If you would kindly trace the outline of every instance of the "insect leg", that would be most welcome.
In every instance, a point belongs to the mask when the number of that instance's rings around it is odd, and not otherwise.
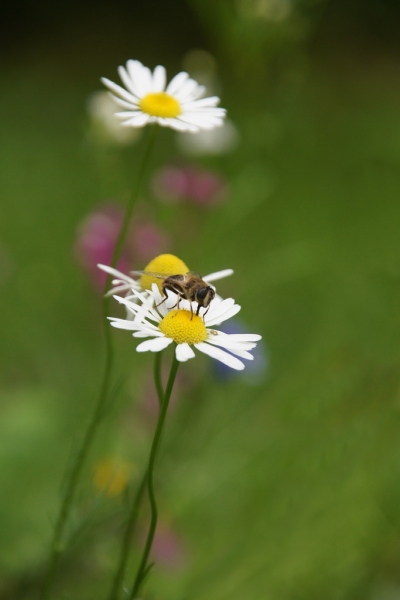
[[[169,299],[169,297],[167,293],[168,288],[166,286],[163,290],[163,292],[165,296],[163,300],[159,303],[156,306],[156,308],[160,306],[162,304]]]
[[[167,292],[169,291],[174,293],[177,294],[177,303],[168,310],[171,310],[175,308],[179,309],[179,304],[182,298],[180,294],[178,292],[174,287],[167,285],[166,284],[163,288],[163,293],[165,294],[165,298],[156,306],[159,306],[164,302],[169,299],[168,293]]]
[[[203,321],[204,323],[204,319],[206,315],[209,310],[210,306],[210,304],[209,304],[206,310],[203,314],[202,317],[203,317]]]
[[[176,308],[178,312],[179,308],[179,305],[182,298],[178,294],[178,298],[176,304],[172,307],[173,308],[171,309]],[[172,316],[175,317],[177,313],[176,314]]]

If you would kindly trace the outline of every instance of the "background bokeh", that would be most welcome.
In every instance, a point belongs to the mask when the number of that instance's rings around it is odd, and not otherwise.
[[[151,67],[164,63],[170,76],[183,68],[203,77],[221,98],[233,127],[225,147],[219,136],[212,145],[219,153],[190,148],[171,131],[161,130],[151,170],[147,179],[124,260],[142,269],[155,248],[174,252],[200,274],[231,267],[236,275],[217,286],[222,296],[233,296],[243,307],[235,327],[264,335],[256,369],[242,377],[220,371],[203,355],[183,367],[156,471],[161,520],[155,555],[157,563],[147,584],[148,598],[168,600],[337,600],[400,600],[400,205],[400,82],[399,3],[380,0],[239,0],[32,2],[28,0],[5,4],[1,48],[0,312],[2,320],[0,354],[0,600],[36,599],[64,476],[96,399],[104,359],[99,284],[86,251],[88,231],[101,244],[119,218],[134,178],[147,133],[121,144],[109,140],[91,111],[101,75],[117,81],[116,67],[132,57]],[[113,397],[86,468],[53,598],[104,599],[115,564],[126,509],[147,455],[154,419],[151,355],[138,355],[128,333],[114,333],[118,361]],[[148,515],[144,508],[127,584],[131,581]],[[187,168],[196,192],[175,192],[177,170],[180,191]],[[107,487],[108,478],[118,472],[120,478]]]

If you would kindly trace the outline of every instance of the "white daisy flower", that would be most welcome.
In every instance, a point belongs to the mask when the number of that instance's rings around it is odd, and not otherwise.
[[[161,280],[157,281],[153,278],[147,275],[143,275],[140,279],[135,279],[113,268],[106,265],[98,264],[99,268],[109,274],[114,276],[112,283],[113,286],[107,294],[108,296],[122,293],[126,294],[132,291],[143,292],[148,296],[153,283],[156,282],[161,291]],[[168,275],[187,274],[189,269],[183,261],[177,257],[171,254],[164,254],[158,256],[154,259],[145,267],[144,271]],[[201,278],[207,283],[210,283],[234,274],[232,269],[225,269],[207,275]],[[134,295],[127,298],[137,301],[137,296]]]
[[[185,72],[179,72],[166,87],[166,69],[162,66],[156,66],[153,73],[146,67],[136,60],[128,60],[126,67],[120,66],[118,71],[125,88],[118,85],[106,78],[101,78],[102,83],[112,92],[112,97],[117,104],[126,110],[115,115],[122,119],[122,126],[140,127],[156,122],[163,126],[170,127],[178,131],[196,132],[213,129],[222,125],[226,110],[217,106],[220,99],[216,96],[202,98],[206,88],[200,85]]]
[[[241,307],[231,298],[225,299],[216,298],[212,301],[206,314],[202,317],[191,314],[189,301],[181,300],[179,309],[171,309],[171,305],[175,305],[177,298],[175,294],[169,294],[168,300],[163,302],[163,298],[156,284],[153,283],[151,292],[152,300],[136,290],[132,290],[134,295],[138,297],[142,304],[132,302],[126,298],[115,296],[116,300],[126,306],[128,310],[141,318],[132,320],[110,317],[112,327],[133,331],[133,337],[142,338],[151,338],[139,344],[136,349],[139,352],[160,352],[175,341],[176,346],[175,350],[177,361],[184,362],[195,357],[192,347],[236,370],[243,370],[245,365],[238,357],[250,360],[254,359],[249,351],[255,347],[261,336],[256,334],[227,334],[210,328],[227,320],[239,312]],[[194,312],[197,305],[195,301],[192,305]]]

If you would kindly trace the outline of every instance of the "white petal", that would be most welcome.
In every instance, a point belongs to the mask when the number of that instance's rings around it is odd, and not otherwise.
[[[211,326],[219,324],[231,318],[237,314],[241,309],[241,306],[235,304],[232,308],[222,314],[217,315],[213,319],[209,321],[207,318],[208,315],[206,315],[206,327]]]
[[[242,370],[246,367],[242,362],[230,354],[227,353],[221,349],[210,345],[206,343],[202,342],[198,344],[194,344],[197,349],[206,354],[216,359],[230,367],[236,370]]]
[[[221,116],[207,114],[203,114],[187,112],[188,113],[182,113],[177,119],[181,122],[191,125],[196,126],[202,129],[212,129],[223,125],[223,117]]]
[[[183,344],[178,344],[176,348],[176,357],[178,361],[182,362],[186,362],[186,361],[195,357],[195,353],[193,351],[187,343],[181,343]]]
[[[117,279],[112,281],[113,286],[118,285],[107,292],[106,296],[113,295],[118,292],[128,290],[134,287],[140,290],[140,285],[135,281],[128,276],[106,265],[98,264],[98,268],[109,274],[113,275],[117,277]]]
[[[123,273],[107,265],[99,264],[96,266],[107,273],[111,274],[118,278],[119,279],[128,281],[128,280],[133,282],[133,281],[130,277]]]
[[[161,319],[155,307],[153,307],[154,303],[154,299],[152,295],[148,291],[138,292],[136,289],[132,288],[132,292],[135,297],[142,302],[142,307],[148,311],[148,318],[151,318],[153,320],[157,320],[158,323]]]
[[[160,65],[159,65],[155,67],[153,74],[153,78],[152,91],[155,92],[160,92],[164,91],[166,82],[166,71],[164,67]]]
[[[248,342],[239,342],[231,341],[229,335],[225,336],[215,335],[211,333],[207,336],[207,341],[212,344],[222,347],[230,351],[237,350],[242,350],[246,351],[251,350],[256,347],[256,343]]]
[[[116,287],[112,287],[106,294],[107,297],[119,294],[121,292],[127,292],[131,289],[131,285],[127,283],[122,284],[120,285],[116,285],[113,281],[113,285]]]
[[[140,331],[147,332],[147,336],[154,336],[159,337],[160,331],[158,327],[147,321],[144,321],[136,317],[135,319],[124,319],[109,317],[110,324],[116,328],[128,330],[133,331]]]
[[[212,96],[214,97],[209,97],[192,101],[186,102],[184,104],[185,109],[191,109],[195,110],[199,108],[210,107],[215,107],[219,104],[220,100],[218,96]]]
[[[197,88],[198,83],[194,80],[189,78],[183,84],[174,94],[174,97],[178,100],[182,102],[186,100],[193,100],[193,93]]]
[[[138,314],[145,318],[153,321],[160,322],[161,318],[147,303],[147,299],[140,294],[137,293],[137,295],[142,301],[144,305],[135,304],[132,302],[123,298],[116,296],[113,297],[120,303],[123,304],[135,314]]]
[[[157,117],[157,121],[161,126],[165,127],[169,127],[177,131],[184,132],[190,132],[195,133],[199,131],[199,127],[184,123],[176,118],[165,118]]]
[[[129,60],[126,65],[130,77],[135,86],[139,98],[141,98],[145,95],[151,92],[152,77],[150,70],[146,67],[140,62],[136,60]]]
[[[210,317],[210,312],[212,316],[219,306],[222,302],[223,301],[221,297],[217,294],[216,294],[210,305],[210,309],[208,314]]]
[[[135,85],[135,81],[130,78],[128,73],[124,67],[120,66],[119,68],[118,66],[118,72],[121,79],[128,91],[129,91],[136,97],[137,101],[139,100],[138,95],[138,91]]]
[[[139,76],[137,80],[141,82],[141,88],[145,90],[145,94],[153,92],[152,91],[152,87],[153,79],[152,74],[149,68],[144,66],[143,65]]]
[[[153,283],[152,286],[152,294],[156,308],[156,309],[160,314],[163,318],[167,315],[169,311],[167,307],[167,302],[162,300],[164,300],[164,297],[162,296],[158,287],[157,284]]]
[[[173,342],[173,340],[165,337],[159,338],[154,338],[150,340],[147,340],[138,345],[136,349],[137,352],[146,352],[144,351],[157,352],[163,350]]]
[[[227,112],[225,108],[217,106],[213,107],[206,107],[196,106],[198,107],[193,106],[189,103],[182,103],[183,111],[189,113],[196,113],[200,115],[206,115],[208,114],[214,116],[225,117]],[[200,100],[196,102],[202,102]]]
[[[246,342],[256,342],[262,339],[262,336],[257,334],[226,334],[222,332],[218,332],[219,335],[222,335],[228,337],[231,341]]]
[[[187,108],[186,104],[182,104],[182,116],[203,119],[207,117],[210,117],[214,119],[224,119],[226,114],[225,108],[199,108],[195,110],[193,109]]]
[[[205,132],[211,131],[222,126],[222,121],[219,123],[202,122],[193,120],[193,122],[188,122],[179,117],[175,122],[170,124],[169,126],[177,131],[182,132],[196,133],[204,131]]]
[[[247,349],[243,347],[239,346],[235,347],[231,346],[226,346],[217,343],[210,337],[211,338],[207,338],[207,342],[213,346],[222,347],[226,350],[235,355],[248,360],[253,360],[254,358],[252,354],[251,354],[246,350],[251,349],[255,346],[251,346],[253,347]]]
[[[128,60],[126,64],[126,69],[129,77],[135,90],[135,94],[139,99],[144,95],[143,90],[139,82],[140,80],[140,75],[143,65],[139,61],[133,60]]]
[[[104,78],[101,78],[102,83],[118,96],[131,103],[136,103],[137,100],[136,97],[131,94],[123,88],[108,79],[103,77]]]
[[[151,286],[152,295],[153,295],[155,303],[158,304],[163,298],[162,294],[161,293],[157,284],[153,282]]]
[[[254,356],[250,353],[244,350],[234,349],[229,349],[229,353],[230,352],[235,355],[240,357],[251,361],[254,360]]]
[[[119,112],[115,112],[115,116],[122,119],[130,119],[138,116],[142,116],[144,114],[142,111],[138,110],[134,110]]]
[[[188,73],[184,72],[180,72],[171,80],[166,89],[166,92],[171,95],[174,95],[176,91],[180,88],[181,88],[184,83],[189,77]]]
[[[229,276],[233,274],[235,272],[231,269],[227,269],[212,273],[204,277],[203,276],[203,280],[207,282],[207,283],[221,279]]]
[[[134,321],[122,319],[114,318],[109,318],[110,320],[110,324],[114,327],[119,329],[130,330],[138,330],[138,325]]]
[[[159,337],[165,337],[163,333],[160,331],[157,332],[150,329],[144,328],[140,330],[139,330],[132,334],[134,338],[147,337],[154,337],[152,338]]]
[[[145,125],[150,122],[151,119],[150,116],[144,113],[138,113],[138,114],[134,116],[126,121],[125,121],[120,124],[126,126],[141,127]]]
[[[198,85],[196,90],[192,93],[193,101],[194,101],[202,97],[206,91],[206,87],[202,85]]]
[[[109,95],[113,100],[115,102],[120,106],[124,108],[127,108],[133,110],[137,110],[138,108],[138,103],[128,102],[119,98],[110,92],[109,91]]]
[[[233,298],[226,298],[225,300],[218,302],[213,300],[210,305],[210,309],[207,315],[207,321],[212,319],[222,314],[236,304]]]

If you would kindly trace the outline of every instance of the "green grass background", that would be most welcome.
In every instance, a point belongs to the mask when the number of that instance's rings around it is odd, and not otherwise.
[[[180,369],[197,380],[170,416],[157,470],[160,510],[182,536],[187,552],[186,568],[170,573],[156,567],[148,582],[149,598],[192,600],[400,599],[400,354],[399,350],[400,250],[400,110],[399,56],[395,49],[366,43],[351,45],[339,38],[323,41],[324,21],[312,44],[299,43],[288,59],[267,71],[255,64],[248,71],[237,61],[205,36],[200,13],[191,13],[198,44],[208,44],[220,60],[221,98],[241,135],[241,144],[229,156],[199,161],[226,174],[231,190],[228,203],[204,216],[195,244],[181,228],[175,229],[174,249],[194,270],[205,273],[231,266],[236,274],[218,288],[242,304],[241,318],[249,331],[262,333],[270,361],[266,380],[251,387],[239,378],[225,383],[215,381],[207,358],[201,357]],[[96,156],[85,137],[85,100],[103,74],[116,79],[116,66],[131,57],[168,65],[171,74],[180,68],[179,54],[192,47],[184,37],[171,48],[159,23],[149,40],[136,23],[137,39],[128,39],[126,26],[117,50],[108,51],[118,36],[119,21],[111,23],[107,40],[101,37],[106,23],[99,18],[95,31],[84,24],[76,47],[65,31],[58,46],[54,38],[28,52],[28,46],[6,53],[1,72],[0,112],[2,116],[0,234],[0,311],[2,316],[0,438],[1,509],[0,514],[0,598],[35,598],[66,466],[81,435],[98,390],[103,357],[100,301],[71,255],[78,223],[97,203],[112,198],[122,202],[134,175],[143,140],[126,153],[123,181],[112,169],[114,155]],[[151,436],[135,410],[144,391],[143,374],[151,372],[151,355],[137,356],[132,338],[118,331],[114,336],[118,357],[117,379],[122,373],[124,385],[105,420],[87,467],[69,532],[81,531],[66,554],[54,598],[90,599],[103,597],[115,563],[125,500],[97,500],[91,486],[91,471],[98,458],[115,452],[143,465]],[[177,153],[172,132],[161,131],[153,168]],[[174,226],[179,213],[165,211],[160,218]],[[139,552],[134,550],[129,581]],[[152,195],[145,184],[144,199]]]

